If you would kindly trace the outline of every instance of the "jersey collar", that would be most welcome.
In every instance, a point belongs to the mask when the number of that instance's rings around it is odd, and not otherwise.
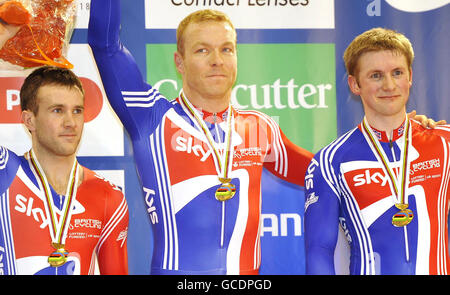
[[[395,141],[400,138],[403,134],[405,130],[405,123],[406,121],[404,120],[401,125],[392,131],[392,136],[390,136],[387,132],[379,130],[369,125],[377,139],[382,142],[386,142]],[[360,131],[362,127],[360,123],[359,127]]]
[[[206,111],[199,107],[195,106],[194,106],[199,113],[202,119],[206,122],[211,124],[220,123],[221,123],[227,120],[228,112],[228,108],[225,109],[219,112],[213,113]],[[181,98],[177,98],[178,103],[180,103]]]

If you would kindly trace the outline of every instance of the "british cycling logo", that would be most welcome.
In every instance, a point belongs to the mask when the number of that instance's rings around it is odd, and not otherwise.
[[[401,10],[407,12],[423,12],[433,10],[444,6],[450,3],[449,2],[448,0],[425,0],[427,1],[421,0],[386,0],[387,3],[391,6],[399,10]]]
[[[412,164],[412,168],[410,172],[411,176],[412,175],[417,172],[428,170],[436,168],[440,168],[440,159],[438,158],[434,159],[424,161],[417,163]]]

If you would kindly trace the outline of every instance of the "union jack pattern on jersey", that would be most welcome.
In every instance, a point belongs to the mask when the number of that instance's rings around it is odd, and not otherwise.
[[[154,246],[151,273],[156,274],[172,273],[185,274],[254,274],[258,272],[260,261],[260,238],[259,234],[261,202],[260,182],[263,167],[285,180],[303,185],[305,170],[313,154],[292,144],[283,134],[273,119],[259,112],[232,109],[234,120],[231,143],[234,154],[230,177],[237,191],[232,199],[222,202],[215,199],[215,193],[220,184],[207,139],[186,111],[179,99],[169,102],[155,89],[144,82],[133,58],[120,43],[118,36],[120,16],[119,1],[92,1],[88,38],[96,60],[109,101],[132,139],[135,159],[153,228]],[[225,134],[228,130],[225,120],[229,114],[225,112],[212,115],[216,121],[206,123],[215,143],[223,150]],[[200,110],[204,118],[211,116]]]
[[[444,125],[432,130],[423,128],[416,121],[411,121],[412,142],[409,153],[409,185],[407,185],[407,202],[412,212],[413,220],[407,226],[395,227],[392,223],[392,217],[400,211],[394,205],[394,200],[387,176],[363,134],[361,125],[345,134],[317,153],[309,165],[305,183],[306,192],[305,217],[306,268],[307,274],[334,274],[333,256],[337,240],[339,222],[350,244],[350,274],[448,274],[450,265],[448,250],[448,225],[450,166],[449,161],[450,143],[450,125]],[[386,133],[373,128],[389,161],[388,165],[398,174],[401,166],[401,150],[404,143],[404,123],[394,131],[390,142]]]
[[[120,189],[92,171],[83,166],[83,179],[77,190],[75,198],[72,204],[72,214],[65,244],[68,254],[67,261],[64,265],[57,267],[50,266],[47,260],[50,254],[54,251],[49,231],[50,218],[46,213],[44,202],[46,202],[45,194],[40,189],[38,181],[30,166],[30,161],[23,156],[18,156],[8,149],[0,147],[0,274],[23,274],[27,275],[40,274],[95,274],[97,269],[96,260],[101,274],[128,274],[126,241],[128,224],[128,211],[126,201]],[[65,196],[58,195],[51,187],[51,193],[57,218],[61,218]]]

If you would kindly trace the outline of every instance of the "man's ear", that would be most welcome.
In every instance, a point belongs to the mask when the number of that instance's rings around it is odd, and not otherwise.
[[[410,67],[409,72],[410,77],[409,78],[409,85],[411,88],[413,79],[413,74],[412,67]]]
[[[28,110],[24,110],[23,112],[22,110],[21,116],[22,122],[30,132],[35,131],[35,116],[33,112]]]
[[[348,84],[350,89],[352,93],[359,96],[360,94],[360,89],[359,84],[356,77],[351,75],[349,75],[348,78]]]
[[[181,54],[177,51],[174,54],[174,59],[175,65],[177,69],[177,70],[180,74],[184,74],[184,69],[183,58]]]

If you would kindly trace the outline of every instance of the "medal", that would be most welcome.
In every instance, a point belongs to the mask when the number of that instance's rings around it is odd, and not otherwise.
[[[218,179],[222,182],[221,186],[216,190],[215,195],[216,199],[220,201],[226,201],[230,199],[235,195],[236,189],[235,185],[231,183],[231,179],[227,178],[228,179],[220,178]]]
[[[210,131],[206,125],[203,119],[201,119],[197,112],[190,102],[185,98],[182,92],[180,94],[181,104],[185,111],[190,117],[193,122],[197,125],[198,129],[202,131],[206,138],[206,141],[211,151],[217,173],[221,184],[215,192],[215,198],[220,201],[226,201],[230,199],[235,195],[236,191],[235,185],[231,183],[231,178],[228,177],[231,170],[233,157],[233,150],[231,141],[234,123],[234,117],[232,107],[230,104],[228,109],[227,124],[228,130],[226,130],[224,148],[220,149],[215,141],[214,141]]]
[[[60,215],[59,220],[56,215],[56,207],[53,202],[53,199],[49,184],[45,175],[39,163],[32,150],[30,150],[28,159],[30,167],[38,182],[40,190],[44,195],[44,204],[46,215],[49,220],[49,231],[52,242],[52,246],[56,251],[52,252],[48,258],[48,263],[53,267],[57,267],[62,265],[67,261],[68,251],[65,250],[65,242],[71,218],[73,205],[76,195],[79,166],[75,157],[67,187],[63,206]]]
[[[381,164],[384,171],[387,176],[388,180],[394,200],[395,207],[401,210],[392,216],[392,224],[397,227],[403,227],[409,224],[412,220],[414,216],[412,210],[408,209],[407,196],[407,190],[409,183],[409,165],[408,156],[411,140],[410,121],[406,118],[404,134],[403,133],[404,141],[403,149],[401,152],[401,165],[399,173],[400,180],[398,180],[394,177],[394,173],[388,164],[387,156],[385,155],[384,151],[368,125],[365,117],[362,123],[362,129],[365,137],[376,157]]]
[[[412,211],[406,207],[408,207],[408,205],[406,204],[396,204],[395,206],[399,209],[401,210],[395,214],[392,218],[392,224],[396,227],[401,227],[405,226],[411,222],[414,216]]]
[[[61,266],[67,262],[67,257],[69,253],[66,251],[63,244],[53,243],[52,244],[53,248],[54,247],[56,251],[52,252],[51,254],[48,258],[48,263],[53,267],[57,267]]]

